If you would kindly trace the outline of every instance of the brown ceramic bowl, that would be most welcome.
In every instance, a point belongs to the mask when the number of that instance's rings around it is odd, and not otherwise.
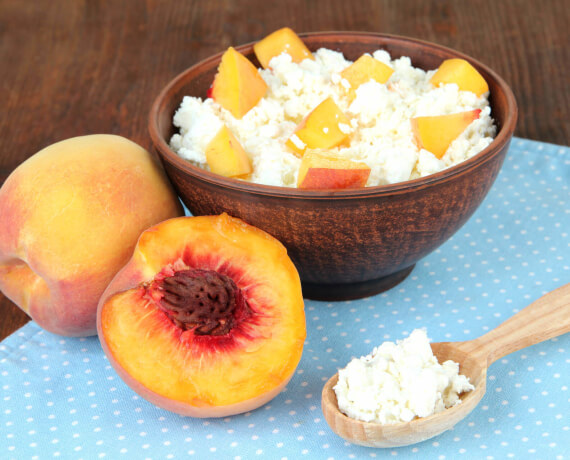
[[[206,215],[226,212],[270,233],[282,242],[299,271],[305,297],[323,300],[339,300],[370,296],[394,286],[409,274],[415,263],[441,245],[465,223],[481,203],[495,180],[505,157],[517,121],[517,105],[512,92],[506,83],[491,69],[463,54],[441,46],[408,38],[373,33],[327,32],[300,35],[311,51],[322,47],[342,51],[347,59],[354,60],[365,52],[384,49],[393,57],[409,56],[414,66],[427,70],[437,68],[445,58],[460,57],[471,62],[489,83],[492,115],[498,127],[497,136],[490,146],[467,161],[433,175],[400,183],[352,190],[328,191],[311,191],[249,183],[220,176],[194,166],[180,157],[169,148],[169,139],[176,132],[171,119],[186,94],[205,98],[221,58],[221,53],[202,61],[183,72],[166,85],[153,104],[150,115],[149,128],[153,143],[181,199],[194,215]],[[251,43],[236,48],[258,65]]]

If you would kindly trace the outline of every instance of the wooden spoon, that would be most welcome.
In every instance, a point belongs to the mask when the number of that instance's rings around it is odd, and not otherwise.
[[[394,447],[410,445],[429,439],[451,428],[470,413],[482,398],[486,390],[487,367],[504,356],[529,346],[563,334],[570,331],[570,284],[566,284],[538,299],[497,327],[477,339],[461,342],[444,342],[431,344],[432,350],[440,363],[450,359],[460,364],[460,373],[466,375],[475,387],[473,391],[461,395],[462,403],[425,418],[416,418],[411,421],[394,424],[383,424],[359,421],[348,417],[339,410],[336,395],[333,389],[338,380],[338,372],[327,382],[322,391],[322,409],[327,422],[336,434],[353,443],[373,447]]]

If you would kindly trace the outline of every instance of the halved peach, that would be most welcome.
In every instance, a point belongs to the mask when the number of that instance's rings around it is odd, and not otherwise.
[[[267,86],[257,69],[247,58],[230,46],[223,55],[220,63],[209,94],[212,98],[224,108],[232,113],[236,118],[241,119],[250,109],[254,107],[265,94],[267,90]]]
[[[302,156],[307,148],[314,149],[328,149],[336,146],[345,141],[348,137],[350,127],[348,118],[340,109],[330,96],[309,113],[301,123],[296,128],[293,135],[289,138],[286,144],[297,156]]]
[[[268,68],[270,60],[274,57],[279,55],[284,52],[290,55],[293,62],[298,63],[305,59],[315,59],[304,43],[292,29],[285,27],[272,33],[253,45],[255,54],[263,68]]]
[[[207,146],[205,152],[207,162],[212,172],[228,177],[237,177],[249,174],[252,170],[251,161],[240,143],[226,125],[223,125]]]
[[[481,74],[466,60],[458,58],[444,60],[429,81],[435,86],[448,83],[453,83],[457,84],[460,90],[470,91],[480,96],[489,90],[488,84]]]
[[[219,216],[184,217],[167,220],[145,231],[140,237],[131,259],[108,286],[98,305],[97,326],[102,347],[115,370],[132,389],[157,406],[181,414],[196,417],[222,417],[255,409],[276,396],[292,377],[301,357],[306,331],[303,300],[299,276],[283,245],[270,235],[235,218],[223,214]]]
[[[382,84],[388,80],[394,71],[391,67],[380,61],[368,54],[365,54],[360,57],[352,64],[341,72],[341,77],[350,84],[350,88],[346,88],[348,92],[348,97],[351,102],[354,99],[356,94],[356,90],[360,85],[369,81],[374,80]]]
[[[364,163],[336,157],[334,155],[314,152],[308,152],[303,157],[299,170],[297,186],[304,189],[347,189],[364,187],[365,186],[371,171],[370,167]]]
[[[412,129],[416,143],[418,147],[427,150],[439,158],[443,157],[450,145],[474,120],[478,119],[481,111],[480,109],[473,110],[445,115],[416,117],[411,119]]]

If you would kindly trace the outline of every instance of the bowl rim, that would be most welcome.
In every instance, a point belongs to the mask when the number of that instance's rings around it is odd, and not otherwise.
[[[182,158],[172,150],[158,130],[158,118],[161,107],[165,105],[165,98],[171,88],[178,86],[186,77],[198,67],[213,61],[219,61],[225,50],[217,53],[199,61],[178,74],[165,85],[153,102],[149,113],[148,128],[154,146],[162,160],[194,177],[195,179],[235,191],[258,195],[307,199],[322,199],[339,198],[347,199],[371,196],[398,194],[429,187],[462,175],[498,154],[508,145],[514,133],[518,115],[518,109],[515,97],[509,85],[493,70],[479,61],[461,52],[445,46],[419,39],[391,34],[357,31],[325,31],[317,32],[298,33],[300,38],[317,38],[331,36],[339,36],[347,38],[364,37],[383,40],[387,42],[409,43],[437,50],[466,60],[492,77],[504,93],[508,108],[506,118],[494,139],[487,147],[473,156],[455,165],[435,173],[422,177],[390,184],[371,186],[355,189],[327,190],[308,190],[290,187],[260,184],[222,176],[203,169]],[[239,52],[250,51],[257,40],[233,47]]]

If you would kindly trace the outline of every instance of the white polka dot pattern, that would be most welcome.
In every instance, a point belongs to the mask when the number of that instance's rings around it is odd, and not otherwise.
[[[246,414],[219,419],[190,419],[158,409],[132,392],[112,370],[96,338],[80,339],[62,338],[40,330],[35,323],[30,323],[0,343],[0,459],[86,458],[131,459],[135,458],[312,459],[383,458],[454,459],[458,458],[501,459],[505,458],[570,459],[570,334],[521,350],[498,361],[489,368],[487,393],[479,405],[462,423],[437,438],[405,448],[378,450],[352,445],[333,434],[323,417],[320,405],[320,392],[326,380],[353,357],[367,354],[382,341],[404,338],[416,327],[425,327],[433,341],[472,339],[490,330],[546,292],[570,281],[570,148],[515,138],[497,181],[479,209],[459,232],[416,266],[409,277],[397,287],[374,297],[350,302],[306,302],[308,336],[302,360],[287,389],[262,408]]]

